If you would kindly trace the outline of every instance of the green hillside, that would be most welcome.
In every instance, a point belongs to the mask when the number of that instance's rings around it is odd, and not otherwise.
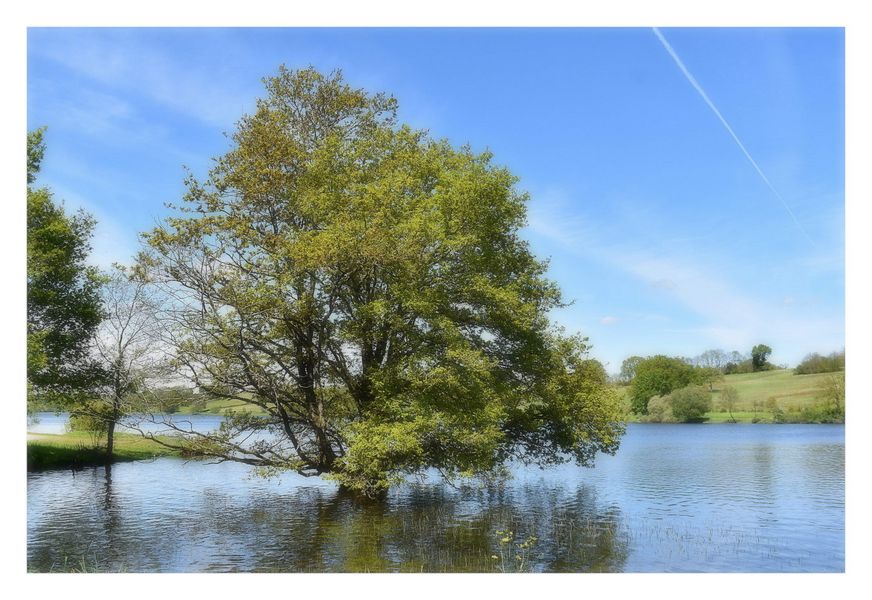
[[[752,373],[728,375],[722,381],[715,383],[712,398],[715,411],[706,413],[706,422],[713,423],[730,421],[730,414],[718,410],[721,390],[728,385],[737,389],[739,400],[731,415],[739,422],[751,422],[755,418],[763,422],[771,422],[775,419],[772,410],[773,404],[783,412],[785,420],[794,422],[813,421],[808,412],[825,400],[827,386],[833,377],[843,377],[843,373],[827,373],[803,375],[795,375],[792,368]],[[628,414],[629,421],[638,420],[636,415]],[[621,394],[625,396],[627,387],[619,388]]]
[[[768,398],[774,397],[783,410],[799,409],[810,406],[820,398],[831,376],[840,374],[830,373],[795,375],[791,369],[785,369],[743,374],[726,375],[723,382],[716,383],[713,399],[716,406],[718,402],[721,388],[726,384],[735,387],[739,394],[739,406],[750,410],[755,399],[764,403]]]

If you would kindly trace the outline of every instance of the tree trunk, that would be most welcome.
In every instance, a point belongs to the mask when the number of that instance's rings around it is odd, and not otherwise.
[[[107,425],[107,436],[106,457],[107,463],[110,463],[112,460],[114,448],[114,439],[115,421],[113,418]]]
[[[113,399],[111,416],[109,421],[107,424],[107,457],[106,455],[107,462],[112,462],[114,451],[114,434],[117,421],[120,415],[120,398],[117,393]]]

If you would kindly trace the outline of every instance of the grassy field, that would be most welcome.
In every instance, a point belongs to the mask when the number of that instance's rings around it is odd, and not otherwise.
[[[728,385],[736,389],[739,397],[736,409],[731,412],[737,422],[751,422],[755,418],[765,422],[772,422],[773,413],[767,409],[767,400],[773,398],[777,405],[787,416],[788,420],[797,420],[804,409],[810,409],[823,398],[826,386],[832,376],[841,374],[829,373],[802,375],[795,375],[791,369],[783,369],[753,373],[728,375],[723,380],[715,384],[712,395],[713,405],[716,409],[719,405],[721,390]],[[711,423],[730,422],[729,413],[716,410],[705,414],[706,422]],[[629,421],[639,420],[637,416],[630,414]],[[627,388],[621,388],[622,394],[626,394]],[[754,402],[758,403],[758,410],[754,410]]]
[[[104,449],[95,446],[91,432],[72,432],[60,435],[44,434],[29,434],[27,445],[27,463],[29,471],[35,471],[62,468],[79,468],[106,464],[106,455]],[[116,433],[113,462],[119,462],[154,458],[159,456],[178,455],[177,452],[136,434]]]
[[[786,411],[808,407],[820,398],[827,383],[833,374],[827,373],[803,375],[796,375],[789,369],[744,374],[726,375],[724,381],[716,384],[713,399],[716,406],[718,402],[721,388],[726,385],[732,385],[739,393],[739,409],[750,410],[755,400],[765,404],[766,400],[771,397],[775,398],[779,406]]]
[[[179,407],[175,414],[223,414],[227,409],[237,412],[244,412],[255,415],[266,415],[266,412],[258,406],[246,403],[239,400],[231,399],[215,399],[206,401],[203,405],[190,404]]]

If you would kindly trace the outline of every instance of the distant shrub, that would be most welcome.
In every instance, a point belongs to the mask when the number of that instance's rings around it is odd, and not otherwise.
[[[779,406],[776,397],[769,397],[766,401],[766,409],[772,414],[772,418],[773,422],[778,423],[783,423],[787,421],[786,416],[784,410]]]
[[[843,371],[845,368],[845,351],[840,352],[834,352],[826,356],[816,353],[808,354],[798,366],[794,370],[794,374],[802,375],[806,374],[825,373]]]
[[[206,399],[204,395],[195,394],[192,389],[181,387],[167,387],[165,388],[152,388],[140,394],[133,395],[129,400],[133,412],[158,412],[171,414],[177,412],[183,407],[193,407],[195,412],[206,408]]]
[[[106,404],[98,401],[90,401],[72,411],[69,418],[68,427],[70,431],[79,432],[90,432],[92,441],[96,446],[104,438],[108,430],[109,417],[108,413],[110,409]]]
[[[695,385],[690,385],[674,391],[670,394],[669,398],[674,418],[679,421],[685,422],[701,420],[704,414],[712,409],[711,395],[703,386]]]
[[[648,402],[647,407],[648,413],[645,419],[648,422],[660,423],[661,422],[675,422],[670,401],[669,396],[653,396]]]
[[[740,362],[729,362],[724,368],[724,372],[726,375],[735,374],[750,373],[754,372],[754,367],[752,361],[750,359]]]
[[[819,401],[809,409],[803,410],[803,415],[810,421],[826,423],[843,423],[845,418],[845,378],[843,373],[835,374],[829,376],[819,397]]]
[[[801,412],[801,421],[809,423],[844,423],[844,408],[838,408],[831,404],[826,402],[821,402],[809,407],[803,408]]]

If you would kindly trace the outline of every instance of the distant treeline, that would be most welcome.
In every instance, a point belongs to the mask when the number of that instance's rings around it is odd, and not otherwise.
[[[794,369],[794,373],[800,375],[843,371],[845,368],[845,350],[839,352],[834,352],[825,356],[817,353],[813,353],[806,356],[800,364]]]
[[[772,349],[762,343],[753,347],[750,354],[744,354],[738,351],[727,352],[720,349],[708,350],[694,357],[674,357],[675,360],[697,368],[715,370],[725,375],[759,372],[778,368],[787,369],[788,365],[775,365],[766,360]],[[808,354],[794,369],[794,373],[798,375],[845,371],[845,349],[825,355],[814,353]],[[623,361],[620,373],[613,378],[614,382],[623,385],[630,385],[635,377],[636,369],[640,362],[654,357],[631,356]]]
[[[765,344],[757,344],[752,349],[750,354],[743,354],[738,351],[727,352],[720,349],[714,349],[708,350],[693,358],[681,357],[665,357],[661,355],[650,357],[632,356],[624,360],[616,382],[625,385],[631,385],[636,375],[639,364],[646,360],[667,358],[674,363],[683,363],[688,366],[696,369],[696,375],[688,379],[696,379],[698,383],[709,383],[699,379],[710,379],[713,373],[724,375],[739,373],[748,373],[769,370],[778,368],[767,360],[768,356],[773,350]]]
[[[712,409],[712,393],[716,382],[722,381],[725,375],[766,371],[778,368],[766,359],[773,350],[765,344],[757,344],[752,349],[749,356],[735,351],[728,353],[720,349],[708,350],[693,358],[659,355],[646,357],[632,356],[623,361],[617,383],[629,386],[626,395],[629,409],[644,420],[661,422],[668,421],[693,421],[702,419],[704,414]],[[794,371],[795,375],[844,371],[845,366],[845,350],[825,356],[815,353],[807,356]],[[833,380],[832,389],[827,392],[826,416],[804,415],[810,422],[842,422],[844,402],[844,386]],[[727,385],[721,393],[720,407],[732,417],[738,398],[736,390]],[[777,422],[784,422],[785,418],[772,397],[772,404],[769,408]],[[763,409],[762,405],[754,407],[755,419],[758,408]]]

